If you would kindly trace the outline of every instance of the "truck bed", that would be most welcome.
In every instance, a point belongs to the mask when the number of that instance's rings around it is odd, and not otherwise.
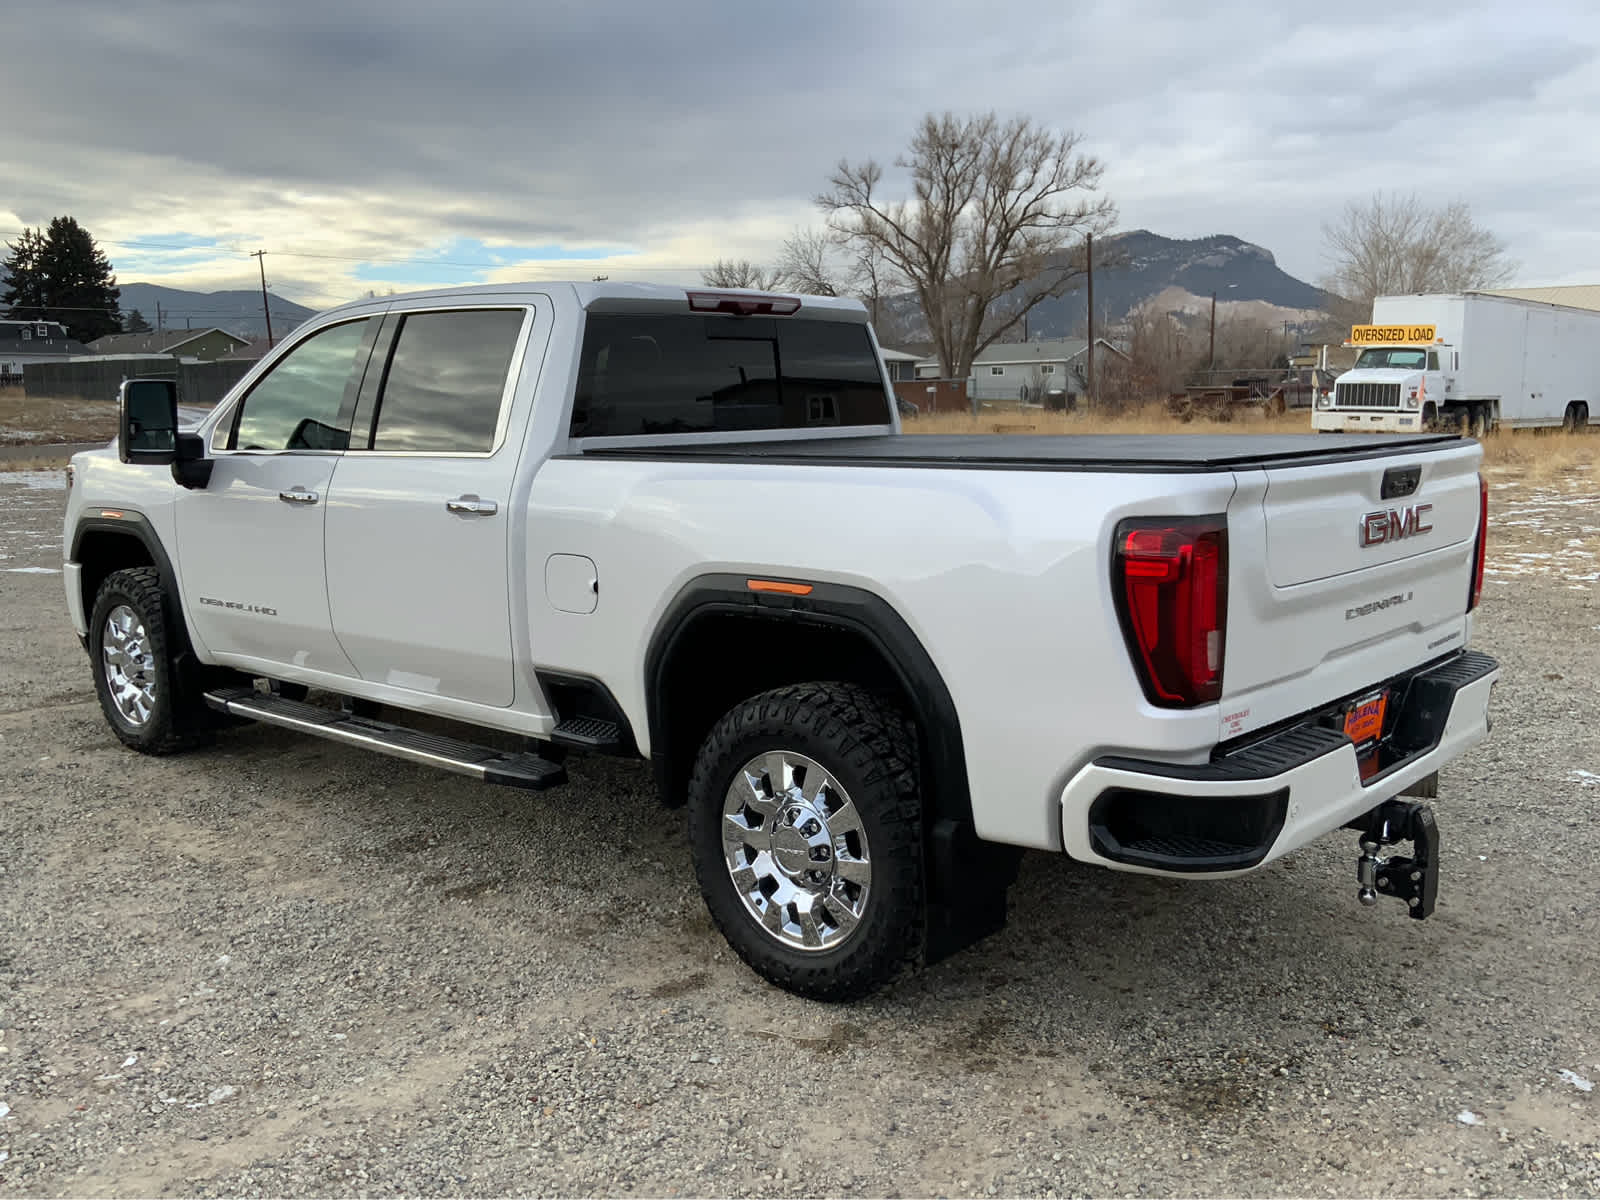
[[[900,435],[687,444],[675,438],[649,447],[586,449],[582,456],[737,462],[761,461],[789,464],[1102,472],[1189,473],[1268,468],[1383,457],[1438,448],[1463,441],[1455,434],[1382,435],[1368,434],[989,435]]]

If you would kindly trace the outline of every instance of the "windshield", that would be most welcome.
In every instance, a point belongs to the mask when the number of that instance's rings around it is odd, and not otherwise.
[[[1355,365],[1355,369],[1395,368],[1404,369],[1426,369],[1426,351],[1422,349],[1404,348],[1373,348],[1362,351]]]

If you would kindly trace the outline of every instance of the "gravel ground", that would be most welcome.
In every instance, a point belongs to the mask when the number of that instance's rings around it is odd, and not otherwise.
[[[103,723],[61,599],[57,565],[60,492],[34,476],[0,480],[0,611],[6,661],[0,691],[0,1193],[33,1195],[680,1194],[895,1194],[1594,1195],[1600,1192],[1600,1127],[1588,1081],[1600,1079],[1600,932],[1596,895],[1600,840],[1590,814],[1600,795],[1600,584],[1498,558],[1476,642],[1505,662],[1493,740],[1443,774],[1441,904],[1427,923],[1355,904],[1355,835],[1339,834],[1246,881],[1169,882],[1105,873],[1042,854],[1026,859],[1006,932],[857,1006],[823,1007],[769,988],[744,969],[712,930],[692,881],[682,814],[658,808],[642,765],[580,761],[570,788],[532,798],[261,727],[231,731],[214,748],[160,761],[122,751]],[[1552,506],[1552,545],[1581,543],[1596,506]]]

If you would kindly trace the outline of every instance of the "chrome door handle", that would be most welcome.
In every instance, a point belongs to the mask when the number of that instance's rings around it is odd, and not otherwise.
[[[497,502],[490,500],[484,500],[472,495],[466,495],[455,499],[446,501],[446,507],[450,512],[469,515],[482,516],[490,516],[495,514],[498,510]]]
[[[279,499],[285,502],[299,504],[315,504],[319,499],[319,494],[314,491],[309,491],[301,487],[297,486],[291,490],[279,492]]]

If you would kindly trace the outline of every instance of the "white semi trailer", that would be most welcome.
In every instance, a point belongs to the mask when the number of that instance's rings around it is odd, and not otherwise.
[[[1467,423],[1471,428],[1561,426],[1576,428],[1600,421],[1600,311],[1479,292],[1379,297],[1374,302],[1372,324],[1354,326],[1348,344],[1362,348],[1354,368],[1339,377],[1331,394],[1318,396],[1312,426],[1319,431],[1408,431]]]

